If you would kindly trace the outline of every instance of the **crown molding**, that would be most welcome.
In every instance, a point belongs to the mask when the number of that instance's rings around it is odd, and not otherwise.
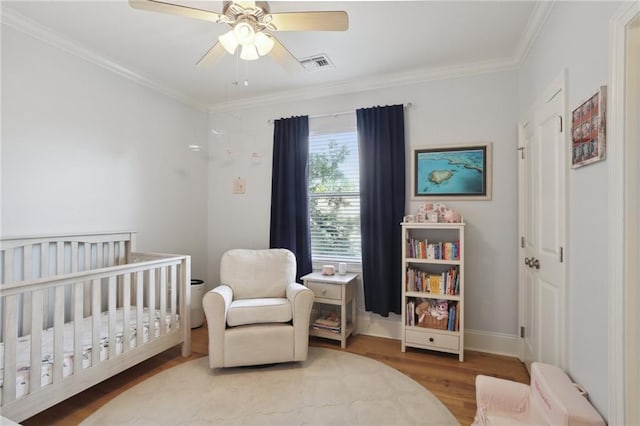
[[[539,1],[535,3],[534,10],[526,26],[525,32],[518,45],[514,57],[514,62],[520,67],[526,59],[548,17],[552,9],[555,4],[555,0],[550,0],[548,1]]]
[[[205,111],[207,110],[207,106],[196,100],[158,83],[147,77],[131,70],[68,39],[14,11],[4,8],[0,11],[0,23],[23,33],[70,54],[74,55],[91,63],[137,83],[194,108]]]
[[[413,70],[361,79],[356,79],[269,94],[231,101],[226,101],[207,105],[176,90],[156,82],[150,78],[134,71],[90,50],[19,14],[5,8],[0,11],[0,22],[50,45],[87,61],[194,108],[211,112],[221,112],[270,105],[275,103],[292,102],[308,99],[348,94],[423,83],[440,80],[460,78],[496,72],[516,70],[522,65],[539,34],[554,4],[553,0],[537,2],[524,34],[513,57],[500,60],[480,62],[444,67]]]
[[[346,81],[324,85],[306,89],[299,89],[244,99],[211,104],[209,108],[209,112],[221,112],[247,108],[263,106],[276,103],[293,102],[308,99],[347,94],[428,82],[437,80],[452,79],[497,72],[516,70],[520,68],[527,57],[550,13],[556,1],[554,0],[536,2],[531,16],[528,22],[523,36],[520,41],[512,58],[502,60],[472,63],[447,67],[415,70],[388,75]]]
[[[518,67],[512,58],[504,60],[481,62],[438,68],[421,69],[360,79],[349,80],[302,89],[296,89],[282,92],[232,101],[223,102],[210,105],[209,111],[213,113],[264,106],[277,103],[293,102],[339,95],[351,94],[365,91],[376,90],[424,83],[433,81],[469,77],[483,74],[514,70]]]

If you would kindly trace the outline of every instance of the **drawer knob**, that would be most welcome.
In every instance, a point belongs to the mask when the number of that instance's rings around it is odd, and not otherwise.
[[[429,340],[429,342],[433,343],[434,342],[434,338],[432,337],[430,337]]]
[[[325,293],[326,295],[327,290],[323,288],[322,291],[323,296]]]

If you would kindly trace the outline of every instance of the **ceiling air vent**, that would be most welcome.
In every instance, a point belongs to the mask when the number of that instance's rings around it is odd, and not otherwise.
[[[307,72],[314,72],[331,69],[335,68],[333,64],[330,60],[326,54],[320,54],[310,57],[301,59],[300,64],[304,67]]]

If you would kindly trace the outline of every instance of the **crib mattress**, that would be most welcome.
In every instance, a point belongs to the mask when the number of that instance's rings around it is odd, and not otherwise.
[[[18,337],[16,371],[16,399],[29,393],[31,339],[30,335]],[[54,329],[50,328],[42,331],[42,344],[41,387],[52,384],[54,356],[53,351]],[[74,373],[74,322],[64,323],[63,354],[63,378]],[[92,366],[92,317],[90,316],[82,319],[82,369]],[[109,358],[110,354],[109,341],[109,320],[107,311],[100,314],[99,360],[103,361]],[[141,333],[142,343],[147,343],[151,331],[156,338],[160,336],[161,313],[157,309],[153,318],[152,329],[150,329],[149,312],[148,308],[143,308],[143,329]],[[115,355],[122,354],[124,347],[124,308],[119,308],[116,313]],[[130,309],[129,331],[130,348],[135,348],[139,342],[137,326],[137,308],[133,305]],[[4,385],[4,358],[5,348],[4,343],[0,341],[0,390]],[[167,334],[171,329],[171,314],[166,314],[164,321],[165,330]],[[177,328],[179,328],[179,316],[177,316]],[[0,403],[2,395],[0,391]]]

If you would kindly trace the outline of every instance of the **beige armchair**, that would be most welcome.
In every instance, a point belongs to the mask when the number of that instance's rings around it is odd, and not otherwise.
[[[292,252],[285,249],[271,249],[257,250],[235,249],[226,252],[222,257],[220,265],[221,285],[208,292],[203,299],[203,307],[207,319],[209,340],[209,364],[211,368],[267,364],[294,361],[302,361],[307,359],[309,323],[314,296],[311,290],[295,282],[296,260]]]

